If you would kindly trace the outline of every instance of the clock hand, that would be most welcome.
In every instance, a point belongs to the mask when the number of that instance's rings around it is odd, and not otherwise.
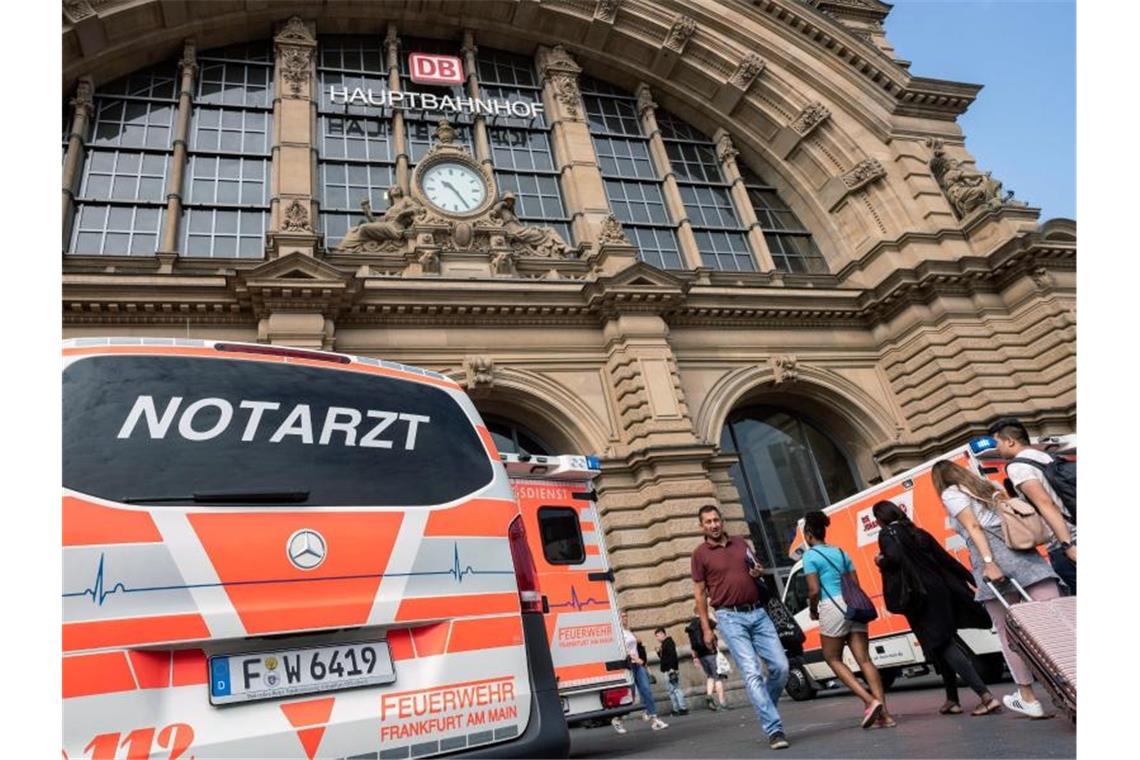
[[[465,199],[453,185],[446,181],[443,181],[442,184],[453,192],[463,205],[465,209],[471,208]]]

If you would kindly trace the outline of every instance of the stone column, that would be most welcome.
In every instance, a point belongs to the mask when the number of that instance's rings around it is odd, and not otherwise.
[[[410,163],[404,113],[402,109],[393,109],[392,130],[393,145],[396,151],[396,163],[395,182],[407,194],[410,190]],[[389,88],[391,92],[399,92],[401,88],[399,72],[399,48],[400,44],[396,24],[388,24],[384,43],[389,80]]]
[[[175,132],[167,188],[164,234],[157,254],[163,269],[169,271],[177,254],[179,229],[182,219],[182,194],[188,154],[188,139],[195,82],[198,69],[196,58],[196,48],[193,40],[187,40],[184,44],[183,55],[179,62],[179,99],[175,122]]]
[[[651,631],[654,627],[684,624],[693,612],[690,553],[700,540],[696,511],[718,497],[718,487],[710,475],[710,462],[715,454],[715,446],[697,439],[685,400],[674,355],[667,339],[668,327],[660,314],[626,308],[634,293],[615,293],[615,310],[602,331],[607,345],[606,375],[621,438],[612,458],[603,462],[603,476],[599,482],[599,511],[613,562],[621,606],[629,612],[633,629]]]
[[[315,170],[312,154],[315,98],[313,93],[315,39],[309,26],[300,17],[294,16],[287,21],[275,38],[276,60],[274,114],[275,138],[273,149],[273,186],[271,229],[268,235],[268,256],[273,258],[296,252],[314,256],[318,239],[313,222],[313,190],[315,182]]]
[[[738,216],[747,230],[748,240],[757,264],[758,271],[772,271],[775,267],[754,208],[748,195],[744,180],[737,164],[736,157],[739,153],[735,148],[729,134],[721,127],[714,135],[716,146],[716,154],[726,181],[731,185],[730,194]]]
[[[561,189],[575,240],[579,242],[597,242],[609,209],[604,186],[586,119],[578,82],[581,68],[560,44],[552,48],[543,46],[538,49],[537,64],[543,84],[543,97],[546,116],[550,123],[553,158],[559,173]]]
[[[663,193],[665,203],[672,217],[679,225],[677,233],[682,256],[689,268],[696,268],[702,266],[700,254],[687,214],[655,116],[656,105],[649,86],[642,82],[636,90],[638,111],[641,119],[644,132],[649,136],[650,153],[658,172],[664,179]]]
[[[63,252],[68,249],[72,225],[72,216],[74,208],[74,198],[81,176],[80,168],[84,155],[84,136],[89,128],[93,113],[94,86],[91,77],[84,77],[78,80],[75,97],[70,101],[74,110],[68,138],[68,147],[63,169],[62,184],[63,208],[62,230]]]
[[[474,42],[473,33],[469,30],[464,30],[463,43],[461,50],[464,68],[467,73],[466,82],[468,97],[474,100],[480,98],[480,89],[478,83],[476,60],[477,47]],[[493,161],[490,147],[489,138],[485,115],[476,112],[473,125],[474,152],[478,161],[489,168],[492,168]]]

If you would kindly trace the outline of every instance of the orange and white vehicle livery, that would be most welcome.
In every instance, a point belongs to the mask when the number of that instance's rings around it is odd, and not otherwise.
[[[546,627],[564,712],[568,725],[599,724],[635,710],[632,677],[622,636],[613,575],[598,515],[592,481],[601,472],[596,457],[576,455],[554,456],[503,454],[502,458],[520,506],[546,602]]]
[[[569,744],[548,647],[538,578],[517,503],[492,440],[473,405],[457,384],[442,375],[382,360],[258,345],[175,339],[94,338],[65,341],[63,380],[63,756],[71,760],[117,760],[121,758],[313,757],[404,758],[460,753],[476,756],[565,756]]]

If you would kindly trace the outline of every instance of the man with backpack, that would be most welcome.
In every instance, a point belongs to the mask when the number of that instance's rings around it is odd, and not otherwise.
[[[1076,467],[1074,463],[1056,458],[1029,445],[1029,436],[1025,427],[1016,418],[1003,418],[991,425],[989,431],[997,443],[997,451],[1008,460],[1006,470],[1008,477],[1023,498],[1035,507],[1053,534],[1047,546],[1048,555],[1053,568],[1074,596],[1076,592]]]

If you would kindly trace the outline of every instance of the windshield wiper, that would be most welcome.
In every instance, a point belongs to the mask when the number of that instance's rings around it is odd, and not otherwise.
[[[122,499],[122,503],[191,502],[195,503],[214,504],[280,503],[301,503],[308,500],[310,492],[306,490],[294,491],[203,491],[181,496],[143,497],[129,497]]]

